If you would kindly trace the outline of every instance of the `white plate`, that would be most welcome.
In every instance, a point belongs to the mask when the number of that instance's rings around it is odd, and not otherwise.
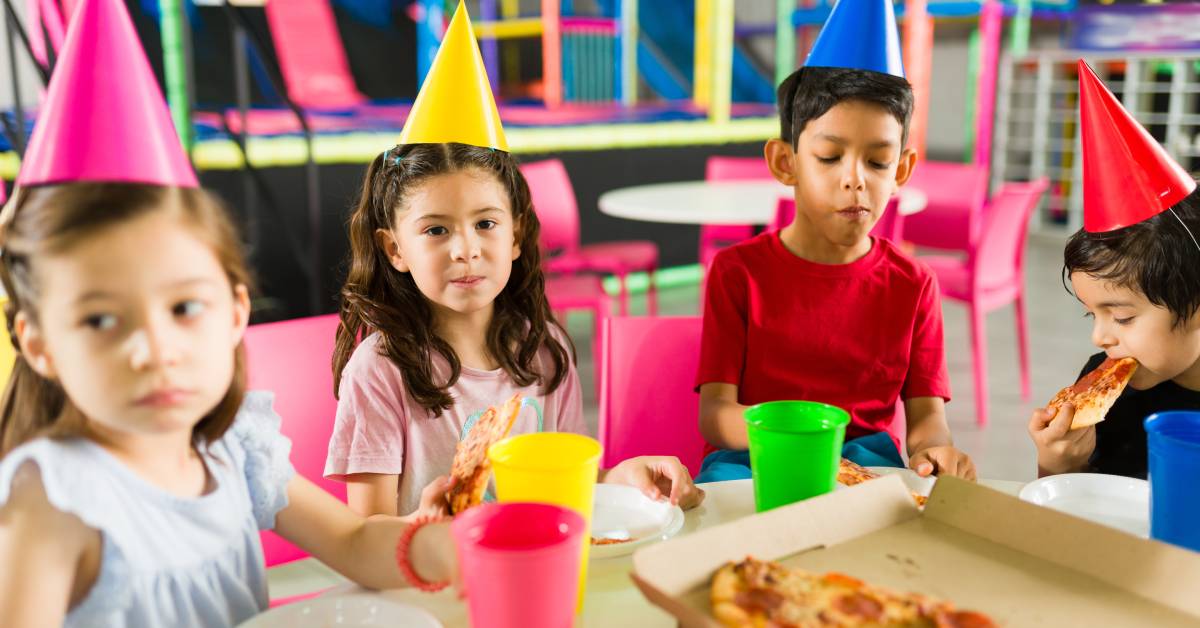
[[[912,492],[923,496],[928,497],[936,480],[934,476],[922,477],[909,468],[873,466],[865,468],[881,476],[893,475],[899,475],[908,489]],[[847,488],[841,484],[836,484],[835,489],[842,489]]]
[[[430,613],[418,607],[393,600],[372,593],[354,593],[343,595],[321,596],[277,607],[260,614],[241,624],[239,628],[261,628],[274,627],[297,628],[323,628],[334,625],[367,627],[384,626],[392,627],[399,626],[414,628],[442,628],[442,624]]]
[[[1149,537],[1149,483],[1144,480],[1112,475],[1083,473],[1050,476],[1028,483],[1019,494],[1021,499],[1119,529],[1144,538]]]
[[[656,502],[649,499],[639,490],[630,486],[610,484],[597,484],[595,488],[591,535],[597,538],[634,539],[630,542],[606,545],[593,545],[590,550],[591,558],[606,558],[630,554],[641,546],[671,537],[679,532],[684,522],[684,512],[677,506],[673,506],[666,500]]]

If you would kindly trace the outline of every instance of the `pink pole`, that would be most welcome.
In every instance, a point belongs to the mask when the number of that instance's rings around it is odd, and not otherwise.
[[[980,59],[977,92],[976,115],[976,134],[974,163],[982,167],[986,171],[990,171],[991,152],[997,77],[1002,30],[1003,10],[1001,3],[997,0],[985,0],[981,8],[980,21]]]

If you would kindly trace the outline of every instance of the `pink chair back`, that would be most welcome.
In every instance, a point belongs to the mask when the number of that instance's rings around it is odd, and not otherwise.
[[[985,208],[979,239],[972,256],[976,288],[987,288],[1009,284],[1020,278],[1023,268],[1024,245],[1030,218],[1049,185],[1045,177],[1029,182],[1013,182],[1005,183]]]
[[[900,242],[903,235],[905,217],[900,215],[898,198],[894,197],[889,200],[881,217],[872,228],[870,234],[877,237],[888,239],[896,243]],[[796,211],[794,199],[781,198],[777,206],[774,219],[768,226],[769,231],[779,230],[791,223]]]
[[[694,390],[701,339],[701,317],[617,317],[605,319],[600,357],[599,436],[604,449],[604,467],[611,467],[622,460],[639,455],[675,455],[695,475],[699,470],[705,444],[698,427],[698,395]]]
[[[520,164],[520,170],[529,185],[533,206],[541,226],[540,238],[543,249],[552,253],[570,253],[579,249],[580,235],[578,205],[569,176],[563,163],[557,159]]]
[[[714,156],[707,159],[705,180],[714,181],[774,180],[764,157],[740,157]],[[753,233],[753,225],[701,225],[700,248],[719,242],[737,242],[751,237]]]
[[[328,0],[274,0],[266,3],[265,12],[289,97],[302,107],[328,108],[348,108],[365,102],[367,98],[357,90],[332,9]]]
[[[988,195],[988,184],[987,170],[982,166],[971,164],[925,161],[918,163],[907,185],[918,189],[926,194],[928,201],[925,210],[904,218],[904,239],[921,246],[945,249],[967,251],[974,242],[980,227],[982,210]]]
[[[275,393],[275,409],[282,418],[282,433],[292,441],[290,459],[299,475],[315,483],[341,500],[345,500],[345,484],[322,478],[338,402],[334,396],[331,365],[335,335],[339,320],[336,314],[250,326],[245,335],[249,381],[249,388],[253,390],[269,390]],[[268,566],[295,560],[307,556],[303,551],[271,532],[262,532],[264,554]]]

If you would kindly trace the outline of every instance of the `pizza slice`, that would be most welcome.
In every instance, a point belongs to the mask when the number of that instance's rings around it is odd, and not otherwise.
[[[732,627],[791,626],[799,628],[849,627],[904,628],[917,627],[942,628],[986,628],[996,625],[989,617],[978,612],[957,610],[952,603],[916,593],[900,593],[870,585],[858,579],[839,573],[820,575],[785,567],[777,563],[747,557],[744,561],[728,563],[715,574],[709,591],[714,616],[722,625]]]
[[[1132,358],[1113,359],[1108,358],[1092,371],[1085,375],[1074,384],[1063,389],[1047,404],[1047,409],[1056,409],[1069,403],[1074,406],[1075,411],[1070,430],[1078,429],[1096,424],[1104,420],[1105,416],[1122,393],[1138,367],[1138,363]]]
[[[508,435],[521,409],[522,395],[516,394],[499,409],[493,406],[489,407],[472,427],[466,437],[458,443],[450,474],[456,481],[446,496],[451,515],[455,515],[482,502],[491,474],[490,462],[487,456],[488,448]]]
[[[845,486],[853,486],[874,479],[881,477],[881,475],[859,465],[843,457],[840,462],[837,478],[837,482]],[[927,501],[927,497],[918,493],[910,491],[911,496],[919,507],[923,507]]]

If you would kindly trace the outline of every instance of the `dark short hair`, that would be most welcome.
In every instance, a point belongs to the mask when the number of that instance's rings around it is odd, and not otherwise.
[[[782,82],[776,92],[780,114],[781,138],[787,141],[795,148],[801,133],[809,121],[820,117],[838,104],[849,101],[857,101],[878,105],[895,117],[902,127],[902,145],[906,141],[913,108],[913,91],[908,81],[901,77],[870,71],[833,67],[801,67]]]
[[[1200,250],[1192,235],[1200,237],[1200,189],[1190,194],[1170,209],[1124,229],[1100,233],[1090,233],[1081,229],[1070,237],[1064,251],[1063,283],[1069,288],[1069,274],[1080,272],[1100,280],[1141,293],[1153,304],[1167,309],[1175,316],[1175,325],[1180,325],[1200,311]]]

